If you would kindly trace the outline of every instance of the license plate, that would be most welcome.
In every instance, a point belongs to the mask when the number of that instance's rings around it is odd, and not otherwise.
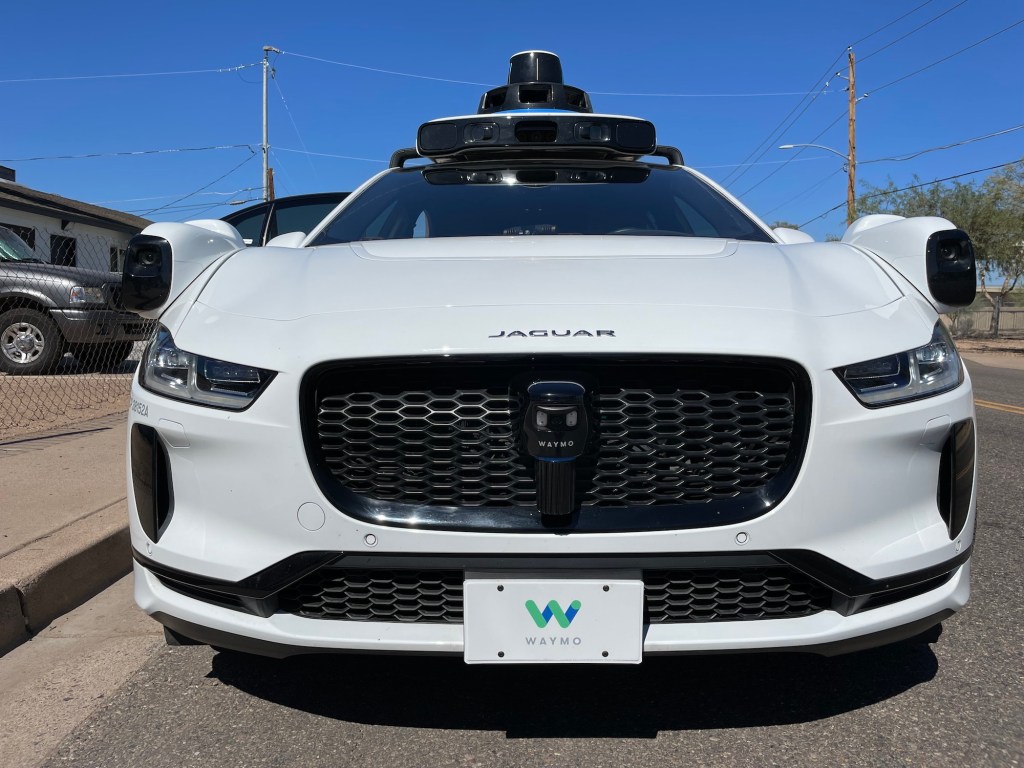
[[[466,663],[640,663],[642,655],[643,615],[643,583],[638,572],[615,573],[601,577],[525,576],[520,574],[468,573],[464,584],[464,657]]]

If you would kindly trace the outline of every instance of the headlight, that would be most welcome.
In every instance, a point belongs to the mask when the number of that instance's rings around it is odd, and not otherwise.
[[[155,338],[147,348],[142,365],[141,383],[149,390],[169,397],[202,405],[238,410],[248,407],[265,388],[274,376],[274,372],[250,366],[197,355],[178,348],[168,330],[161,326]]]
[[[102,288],[98,287],[93,287],[73,286],[70,292],[70,304],[106,304],[106,298]]]
[[[835,369],[838,376],[866,407],[881,407],[937,395],[959,386],[963,380],[963,372],[959,356],[952,341],[940,321],[935,326],[931,340],[927,345],[905,352]]]

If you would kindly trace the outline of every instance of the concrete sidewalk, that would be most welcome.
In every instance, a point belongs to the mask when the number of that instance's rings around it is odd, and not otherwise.
[[[127,523],[125,455],[126,416],[117,415],[78,424],[70,428],[0,443],[0,646],[1,654],[45,628],[53,619],[74,608],[126,574],[132,565]]]

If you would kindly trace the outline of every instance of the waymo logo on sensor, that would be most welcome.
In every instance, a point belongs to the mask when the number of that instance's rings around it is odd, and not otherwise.
[[[564,629],[569,627],[581,608],[581,602],[575,599],[571,602],[567,610],[563,610],[557,601],[553,600],[549,601],[542,612],[533,600],[527,600],[525,604],[527,610],[538,628],[545,629],[553,617],[560,627]]]

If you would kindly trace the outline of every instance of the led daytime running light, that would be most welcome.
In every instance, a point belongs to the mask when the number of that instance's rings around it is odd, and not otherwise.
[[[862,404],[870,408],[882,407],[938,395],[959,386],[963,380],[963,371],[960,359],[952,340],[940,321],[935,325],[931,341],[924,346],[901,353],[849,365],[834,370],[838,376]]]
[[[155,338],[146,350],[142,366],[141,382],[147,389],[165,396],[206,406],[241,410],[251,405],[275,375],[272,371],[193,354],[177,347],[169,331],[161,325]]]

